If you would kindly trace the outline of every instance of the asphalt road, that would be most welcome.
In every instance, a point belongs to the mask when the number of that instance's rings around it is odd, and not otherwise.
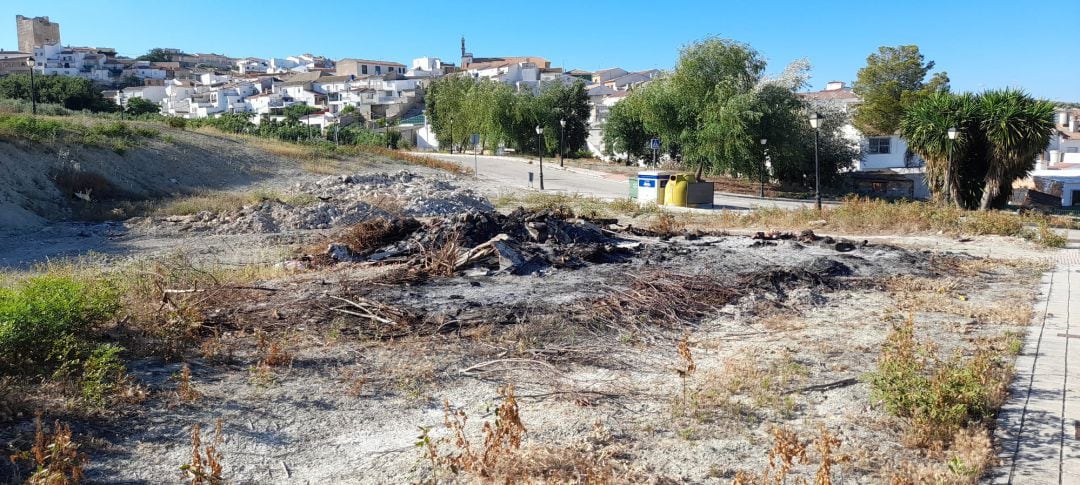
[[[573,193],[607,199],[624,198],[628,196],[629,190],[628,182],[618,175],[604,174],[600,172],[575,169],[565,170],[559,169],[557,159],[544,159],[544,186],[546,192]],[[539,165],[517,157],[489,156],[475,156],[475,162],[480,178],[493,181],[508,188],[539,189]],[[714,196],[714,209],[745,210],[755,207],[776,207],[790,209],[815,206],[813,201],[800,201],[788,199],[762,199],[751,196],[729,194],[717,192]],[[470,168],[474,167],[474,156],[470,154],[418,153],[416,154],[458,163]],[[533,184],[530,188],[528,180],[529,172],[534,174]]]

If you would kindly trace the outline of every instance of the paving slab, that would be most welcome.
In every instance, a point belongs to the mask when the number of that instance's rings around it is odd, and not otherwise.
[[[1016,361],[1016,375],[1010,388],[1010,398],[999,414],[995,437],[1002,465],[988,473],[985,481],[989,483],[1042,484],[1080,484],[1080,293],[1080,263],[1075,262],[1077,250],[1067,248],[1058,260],[1056,268],[1045,275],[1034,307],[1035,313],[1033,324],[1028,327],[1022,352]]]

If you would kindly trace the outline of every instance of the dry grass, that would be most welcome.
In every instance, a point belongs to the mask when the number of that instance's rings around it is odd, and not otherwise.
[[[35,437],[33,446],[30,450],[13,454],[10,458],[12,462],[29,461],[35,469],[24,483],[31,485],[60,485],[77,484],[81,481],[83,474],[83,469],[89,461],[86,454],[79,452],[79,445],[73,442],[70,427],[66,424],[62,424],[59,420],[55,421],[53,433],[49,435],[44,432],[40,414],[35,419]]]
[[[831,485],[833,481],[833,466],[848,462],[851,458],[846,455],[836,455],[835,451],[843,443],[826,428],[821,427],[817,437],[811,442],[800,438],[797,432],[788,428],[774,427],[772,431],[774,445],[768,452],[768,466],[759,473],[739,470],[733,481],[733,485],[775,485],[784,484],[807,485],[811,483],[806,477],[811,471],[799,465],[812,465],[815,461],[818,465],[813,477],[814,485]],[[812,461],[810,453],[812,444],[816,455]]]
[[[972,485],[978,482],[988,468],[997,464],[994,448],[988,431],[984,428],[977,426],[971,428],[958,430],[951,440],[952,445],[949,450],[931,452],[929,459],[902,462],[891,475],[889,480],[892,485],[918,485],[930,483],[944,485]]]
[[[423,450],[423,458],[431,464],[432,472],[430,483],[439,483],[439,473],[449,473],[455,477],[451,481],[456,483],[461,479],[483,483],[544,484],[554,483],[599,485],[646,482],[648,478],[616,462],[610,457],[618,452],[612,445],[612,437],[598,424],[594,426],[594,433],[583,444],[559,447],[535,445],[524,445],[526,434],[512,386],[500,390],[501,402],[495,410],[495,421],[483,423],[481,446],[473,445],[466,431],[468,418],[464,410],[453,411],[448,402],[444,402],[444,423],[451,434],[442,440],[431,439],[428,429],[422,428],[416,445]]]
[[[223,440],[222,435],[222,419],[216,420],[214,438],[210,443],[204,445],[201,435],[200,424],[196,423],[192,430],[191,444],[192,448],[191,460],[180,467],[183,480],[191,485],[222,485],[226,483],[223,477],[223,456],[218,449]]]
[[[161,203],[151,211],[150,215],[161,217],[176,215],[191,215],[206,211],[214,214],[238,211],[248,206],[259,204],[265,201],[278,201],[294,207],[300,207],[315,204],[319,200],[310,194],[284,194],[269,190],[254,190],[245,192],[208,192],[172,199]]]
[[[973,319],[980,323],[1001,324],[1024,326],[1030,324],[1033,314],[1033,310],[1030,304],[1033,300],[1034,296],[1031,290],[1013,291],[992,302],[971,302],[961,279],[945,277],[932,278],[904,275],[888,277],[885,281],[885,288],[892,294],[897,309],[906,313],[935,313],[958,316]]]
[[[447,161],[440,159],[380,147],[370,146],[355,146],[358,151],[372,154],[415,165],[419,165],[442,170],[457,174],[466,175],[472,174],[472,170],[456,163]]]
[[[436,276],[451,277],[456,274],[458,266],[458,261],[460,257],[466,249],[463,246],[459,235],[455,233],[449,235],[440,247],[428,248],[421,248],[421,256],[422,262],[420,268],[429,275]]]
[[[693,323],[697,320],[713,314],[719,307],[737,298],[739,293],[719,282],[716,276],[683,274],[657,270],[630,275],[627,287],[620,289],[614,289],[602,297],[582,303],[579,313],[587,318],[588,322],[602,328],[628,329],[644,333],[657,328],[672,328]]]
[[[749,355],[739,355],[726,359],[721,368],[703,371],[690,381],[684,398],[675,402],[673,409],[676,416],[689,417],[700,423],[713,423],[726,420],[746,420],[753,422],[765,417],[767,412],[772,411],[785,418],[791,417],[795,411],[796,401],[794,396],[788,393],[807,378],[807,369],[794,360],[790,353],[781,358],[766,362]]]

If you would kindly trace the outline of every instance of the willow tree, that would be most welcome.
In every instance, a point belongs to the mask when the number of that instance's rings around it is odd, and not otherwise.
[[[1011,194],[1013,182],[1029,175],[1034,166],[1036,156],[1048,145],[1053,128],[1053,103],[1035,99],[1020,90],[1006,89],[985,92],[977,95],[967,94],[934,93],[911,105],[901,121],[900,132],[912,151],[926,160],[928,183],[936,196],[960,208],[985,210],[1004,207]],[[949,128],[957,129],[956,140],[948,139]]]

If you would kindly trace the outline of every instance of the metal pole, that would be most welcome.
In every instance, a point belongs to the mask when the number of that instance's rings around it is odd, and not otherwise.
[[[818,138],[819,130],[815,127],[815,152],[814,150],[815,158],[815,182],[816,204],[818,211],[821,211],[822,207],[822,200],[820,190],[820,175],[819,168],[818,145]]]
[[[539,166],[539,174],[540,190],[544,190],[543,162],[542,149],[543,134],[538,132],[538,144]]]
[[[450,141],[449,150],[450,154],[453,154],[453,117],[451,117],[450,120]]]
[[[564,143],[563,141],[564,137],[565,126],[560,126],[559,156],[560,167],[564,167],[563,157]]]
[[[37,115],[36,96],[35,75],[36,61],[33,62],[35,63],[31,65],[30,78],[30,95],[32,103],[32,114]]]
[[[478,177],[478,157],[477,148],[474,144],[474,177]]]
[[[948,159],[948,163],[946,171],[945,189],[946,195],[946,202],[948,205],[952,205],[951,181],[952,175],[952,140],[949,140]]]
[[[761,164],[761,172],[759,176],[759,197],[763,199],[765,196],[764,184],[765,184],[766,161],[767,155],[767,148],[763,148],[763,156]]]

